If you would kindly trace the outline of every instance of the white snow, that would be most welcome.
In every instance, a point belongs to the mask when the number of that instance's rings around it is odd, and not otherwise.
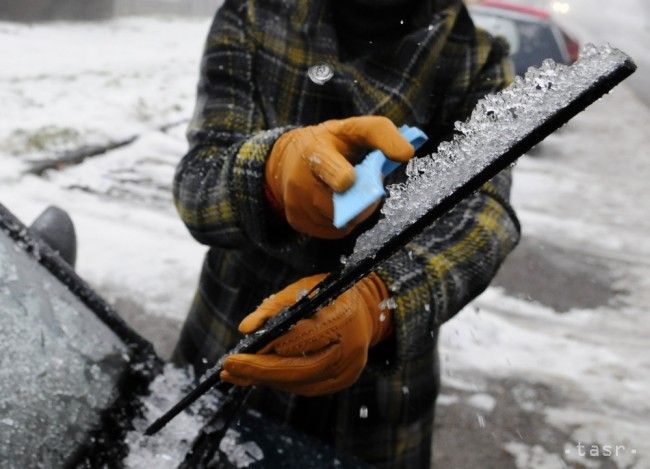
[[[159,469],[176,468],[184,459],[194,440],[218,406],[218,399],[209,393],[173,419],[154,436],[145,436],[143,432],[152,423],[181,399],[195,385],[193,375],[190,368],[178,368],[168,363],[161,374],[154,379],[149,388],[150,394],[141,399],[145,414],[143,419],[136,419],[134,423],[135,429],[127,434],[126,440],[129,451],[123,462],[126,468],[135,469],[154,467]],[[240,468],[248,467],[251,463],[264,459],[264,453],[254,441],[240,441],[240,434],[232,428],[227,430],[219,444],[220,453],[216,457],[225,456],[233,466]]]
[[[639,66],[640,72],[630,78],[629,85],[645,103],[650,105],[650,78],[648,74],[650,67],[650,55],[648,55],[647,46],[650,42],[650,3],[646,0],[618,0],[614,2],[605,0],[571,0],[569,13],[560,17],[561,22],[575,35],[583,42],[596,38],[600,41],[609,42],[624,50],[634,58]]]
[[[440,393],[437,398],[436,403],[439,406],[446,406],[451,405],[457,403],[459,399],[458,396],[448,394]]]
[[[124,461],[126,468],[141,469],[154,466],[159,469],[176,468],[183,460],[193,441],[206,421],[205,415],[209,415],[216,408],[217,400],[211,396],[207,396],[195,403],[187,410],[178,415],[156,434],[152,436],[145,436],[143,432],[146,428],[181,399],[193,384],[193,377],[190,369],[178,368],[168,364],[162,373],[154,379],[149,388],[151,394],[141,400],[145,410],[145,419],[135,419],[134,425],[135,429],[127,434],[126,441],[130,450]],[[198,412],[199,409],[208,409],[209,412]]]
[[[469,118],[464,122],[455,122],[456,133],[452,140],[441,142],[435,153],[410,160],[406,168],[406,182],[387,186],[389,194],[381,209],[384,216],[375,226],[360,235],[345,267],[349,269],[367,258],[375,256],[379,249],[468,182],[516,144],[543,124],[552,116],[569,105],[598,80],[621,67],[628,58],[625,54],[609,46],[596,46],[588,44],[582,48],[580,59],[570,66],[558,64],[547,58],[539,68],[530,68],[523,79],[518,76],[512,85],[498,93],[489,95],[479,101]]]
[[[561,315],[543,305],[507,296],[500,288],[490,288],[442,329],[443,383],[460,389],[458,376],[474,371],[498,378],[515,378],[533,383],[544,382],[562,394],[567,402],[559,408],[544,408],[542,404],[521,396],[522,410],[543,412],[550,426],[570,432],[573,453],[565,455],[565,460],[587,464],[572,442],[594,443],[604,447],[608,445],[626,445],[627,453],[608,459],[618,467],[644,468],[650,466],[650,372],[650,357],[647,352],[650,323],[648,315],[650,276],[650,231],[646,205],[650,165],[648,161],[650,110],[636,99],[627,87],[621,87],[578,117],[563,131],[546,139],[542,156],[521,159],[514,172],[513,202],[522,222],[524,235],[551,241],[579,253],[598,257],[613,270],[616,287],[623,290],[620,301],[591,310],[573,310]],[[555,456],[519,442],[505,448],[515,455],[520,467],[535,467],[531,461],[556,461]],[[481,314],[473,312],[477,305]]]
[[[541,304],[509,297],[499,288],[490,288],[442,329],[443,383],[455,389],[483,388],[483,375],[547,384],[567,400],[561,405],[547,408],[533,396],[517,396],[523,411],[543,413],[547,425],[570,434],[562,455],[521,440],[504,445],[519,468],[600,467],[603,462],[622,468],[650,468],[650,358],[648,354],[650,287],[650,220],[647,209],[649,193],[650,111],[638,84],[648,83],[650,55],[645,47],[650,29],[650,12],[645,1],[629,0],[618,2],[571,0],[571,13],[562,21],[584,41],[608,41],[629,53],[640,67],[634,77],[580,115],[565,128],[545,140],[539,156],[520,159],[515,169],[512,201],[523,224],[523,235],[549,241],[577,253],[597,257],[613,271],[614,287],[622,290],[618,301],[592,310],[573,310],[560,315]],[[576,444],[594,445],[606,461],[588,460]],[[616,445],[626,447],[613,455]],[[478,304],[482,314],[473,314]],[[466,379],[474,372],[477,380]]]
[[[397,308],[397,304],[395,298],[391,297],[390,298],[382,300],[378,305],[381,311],[382,310],[395,309]]]
[[[496,405],[496,401],[494,397],[488,394],[484,393],[477,393],[472,395],[467,399],[467,403],[473,407],[484,412],[489,413],[493,410]]]
[[[0,122],[0,153],[21,156],[21,160],[52,154],[52,150],[75,147],[83,143],[98,143],[142,133],[156,126],[188,117],[193,106],[198,61],[207,29],[207,20],[130,18],[101,23],[60,23],[28,25],[0,22],[0,100],[3,104],[3,118]]]
[[[225,454],[229,462],[237,468],[243,468],[263,459],[263,452],[259,446],[253,441],[240,442],[240,434],[231,428],[227,430],[219,445],[219,450]]]
[[[175,165],[186,150],[183,124],[165,133],[154,130],[158,125],[189,117],[193,106],[199,60],[209,19],[131,18],[98,23],[52,23],[33,26],[0,22],[0,97],[3,103],[3,117],[0,121],[0,201],[28,224],[48,205],[55,204],[69,211],[76,226],[79,244],[77,272],[110,300],[120,297],[134,298],[149,314],[183,321],[192,297],[205,248],[192,240],[176,214],[171,202],[171,184]],[[44,179],[22,174],[28,160],[52,156],[57,150],[121,139],[137,134],[142,135],[134,144],[60,172],[50,172]],[[41,130],[53,126],[75,137],[66,140]]]
[[[505,445],[505,449],[515,457],[515,463],[519,469],[557,469],[566,467],[566,465],[558,455],[549,453],[541,445],[529,446],[520,442],[513,441]]]
[[[368,407],[364,405],[361,405],[359,411],[359,416],[361,419],[365,419],[368,418]]]

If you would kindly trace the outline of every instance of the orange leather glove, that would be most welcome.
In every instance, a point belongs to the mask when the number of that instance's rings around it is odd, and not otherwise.
[[[264,385],[306,396],[313,396],[336,392],[353,384],[367,363],[368,349],[388,336],[392,329],[391,312],[388,308],[382,309],[380,304],[390,296],[382,280],[374,273],[366,277],[310,318],[301,320],[283,336],[278,338],[256,354],[236,354],[226,358],[220,378],[239,386]],[[310,290],[324,278],[324,273],[299,280],[266,300],[240,323],[239,330],[243,333],[252,333],[263,325],[265,321],[297,301],[298,295]]]
[[[380,149],[390,159],[401,162],[407,161],[414,155],[414,148],[399,132],[395,125],[385,116],[362,116],[339,120],[330,120],[317,125],[289,130],[278,139],[271,150],[265,166],[265,181],[276,203],[283,212],[286,220],[296,230],[318,238],[331,239],[340,238],[350,233],[354,227],[369,217],[378,206],[379,202],[367,209],[342,229],[338,230],[332,225],[333,215],[332,193],[345,191],[354,183],[355,175],[353,164],[370,149]]]

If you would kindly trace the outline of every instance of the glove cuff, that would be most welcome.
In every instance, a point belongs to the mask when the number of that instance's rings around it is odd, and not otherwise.
[[[273,202],[274,208],[278,209],[284,213],[284,201],[282,187],[282,159],[286,148],[293,139],[293,131],[297,129],[290,129],[278,137],[271,149],[265,164],[264,175],[266,186]]]
[[[365,300],[372,323],[373,328],[371,338],[370,346],[373,346],[389,337],[393,331],[392,310],[389,304],[390,294],[382,279],[374,272],[358,282],[357,287],[360,293]]]

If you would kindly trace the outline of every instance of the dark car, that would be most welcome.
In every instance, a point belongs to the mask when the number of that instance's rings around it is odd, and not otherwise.
[[[516,74],[523,75],[530,66],[538,66],[546,59],[551,59],[558,63],[571,64],[578,58],[579,48],[578,42],[574,39],[555,22],[550,14],[540,9],[493,0],[488,0],[470,8],[470,13],[476,25],[494,35],[504,37],[510,45],[510,51]]]
[[[73,225],[64,211],[50,210],[29,229],[0,204],[0,468],[115,467],[298,467],[302,468],[365,467],[364,463],[335,452],[324,444],[243,406],[226,427],[214,414],[220,396],[215,393],[200,400],[153,437],[144,437],[142,430],[184,394],[195,382],[190,371],[165,364],[155,353],[151,345],[128,326],[113,309],[78,276],[72,267],[74,254],[61,238],[61,233],[74,238]],[[56,233],[48,233],[48,226],[54,226]]]

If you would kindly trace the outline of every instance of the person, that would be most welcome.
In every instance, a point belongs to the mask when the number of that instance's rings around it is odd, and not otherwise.
[[[193,237],[209,247],[193,302],[174,354],[176,362],[192,364],[200,375],[246,333],[251,333],[340,265],[340,256],[349,254],[357,237],[381,216],[376,204],[339,231],[332,226],[332,193],[347,189],[354,181],[353,164],[370,149],[379,148],[391,159],[404,163],[415,153],[396,128],[405,123],[425,130],[433,146],[452,135],[454,120],[465,120],[479,98],[506,86],[512,78],[506,44],[474,26],[461,0],[227,0],[218,11],[209,32],[201,66],[196,110],[188,131],[190,150],[178,165],[173,188],[177,210]],[[435,400],[439,386],[437,343],[439,327],[488,286],[505,257],[519,241],[519,224],[509,202],[511,174],[505,170],[441,218],[348,291],[257,354],[230,356],[221,377],[239,386],[254,386],[249,405],[379,467],[427,467],[430,463]],[[403,167],[385,180],[394,183],[405,177]]]

